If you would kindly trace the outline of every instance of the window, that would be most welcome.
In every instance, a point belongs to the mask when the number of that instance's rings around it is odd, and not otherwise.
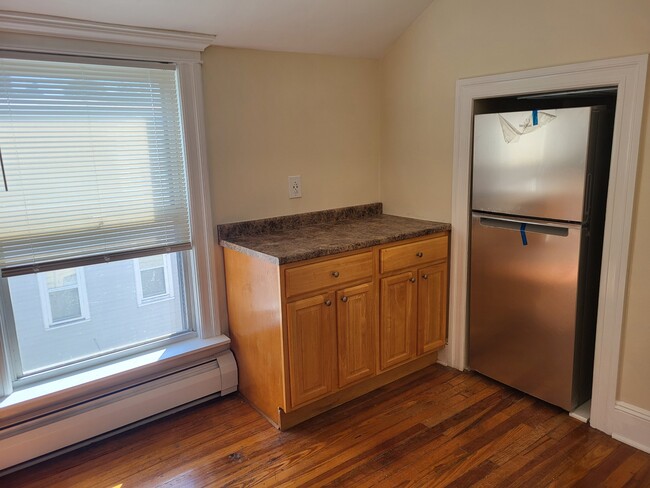
[[[205,237],[208,224],[205,209],[192,212],[187,152],[196,156],[195,149],[187,150],[180,100],[179,75],[181,67],[174,64],[19,54],[0,51],[0,149],[6,189],[0,183],[0,306],[6,358],[14,388],[90,368],[176,342],[215,335],[204,302],[210,287],[205,264],[210,254],[204,237],[193,244],[195,230]],[[205,201],[204,187],[199,186],[199,201]]]
[[[140,258],[134,260],[135,279],[138,304],[140,306],[174,298],[174,290],[171,285],[172,271],[170,259],[169,255],[157,255]]]
[[[53,271],[39,274],[38,278],[42,309],[46,328],[56,327],[84,321],[89,319],[88,303],[83,268],[72,268],[70,269]]]
[[[19,361],[14,371],[18,383],[29,382],[30,377],[73,371],[81,364],[101,363],[113,357],[145,349],[151,345],[192,335],[184,293],[185,289],[183,259],[188,253],[174,253],[129,260],[120,260],[113,262],[12,277],[7,280],[17,347],[16,351]],[[154,264],[158,261],[169,266],[163,273],[167,273],[163,280],[166,296],[159,294],[147,307],[141,308],[138,303],[140,286],[134,278],[133,270],[140,260]],[[161,292],[156,275],[162,268],[151,267],[144,276],[153,277],[153,285],[145,286],[145,290]],[[33,306],[40,295],[43,312]]]

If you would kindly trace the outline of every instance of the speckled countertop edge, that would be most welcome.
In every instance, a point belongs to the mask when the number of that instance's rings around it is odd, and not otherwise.
[[[284,264],[316,258],[411,238],[419,237],[449,230],[452,226],[447,223],[428,221],[381,214],[381,204],[373,204],[369,206],[362,206],[283,217],[281,222],[276,222],[272,219],[231,224],[226,224],[226,233],[223,226],[218,226],[219,244],[224,247],[257,257],[275,264]]]
[[[227,241],[259,234],[266,234],[306,227],[312,225],[335,222],[381,215],[383,207],[382,202],[362,205],[354,206],[277,217],[247,221],[223,224],[217,226],[217,239]]]

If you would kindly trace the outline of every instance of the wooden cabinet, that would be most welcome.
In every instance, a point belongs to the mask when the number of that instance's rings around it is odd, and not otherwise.
[[[372,282],[287,303],[287,329],[291,409],[301,406],[326,395],[337,389],[348,385],[375,374],[376,367],[374,289]]]
[[[285,287],[289,361],[290,411],[339,389],[375,374],[376,368],[376,346],[375,337],[376,319],[374,289],[372,281],[374,260],[372,250],[341,257],[285,268]],[[324,288],[325,293],[299,298]],[[365,283],[354,285],[360,281]],[[346,284],[353,285],[342,288]]]
[[[284,429],[436,362],[435,351],[444,346],[447,310],[447,231],[434,235],[296,263],[277,265],[253,255],[226,248],[224,254],[229,320],[229,333],[239,369],[239,391],[277,427]]]
[[[447,322],[448,286],[448,266],[446,260],[418,270],[418,306],[417,345],[417,353],[422,354],[437,350],[444,347],[446,340]]]
[[[335,316],[333,312],[332,302],[334,298],[333,293],[329,293],[300,300],[287,304],[287,326],[291,407],[295,407],[330,393],[334,385],[334,371],[336,352],[336,345]]]
[[[447,275],[447,257],[448,239],[446,235],[404,244],[394,245],[380,249],[381,290],[380,337],[380,369],[385,370],[410,360],[415,356],[429,353],[444,347],[446,341],[448,280]]]
[[[345,289],[337,292],[337,304],[338,386],[342,388],[363,379],[374,375],[376,370],[376,349],[375,290],[371,282]]]
[[[380,320],[380,368],[383,370],[404,362],[413,357],[415,353],[415,331],[417,315],[416,304],[416,279],[413,272],[409,271],[381,279],[381,290],[380,299],[381,303]]]

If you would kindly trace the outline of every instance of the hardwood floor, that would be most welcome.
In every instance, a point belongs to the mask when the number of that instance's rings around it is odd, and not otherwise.
[[[236,393],[132,430],[1,478],[0,487],[178,487],[265,486],[400,487],[409,486],[506,487],[566,486],[650,487],[650,455],[628,446],[569,417],[565,412],[479,376],[434,365],[285,432],[278,432]]]

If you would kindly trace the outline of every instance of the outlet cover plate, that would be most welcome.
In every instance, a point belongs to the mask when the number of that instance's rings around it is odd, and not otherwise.
[[[288,191],[290,199],[297,198],[302,198],[301,177],[302,176],[299,175],[295,176],[288,176]]]

